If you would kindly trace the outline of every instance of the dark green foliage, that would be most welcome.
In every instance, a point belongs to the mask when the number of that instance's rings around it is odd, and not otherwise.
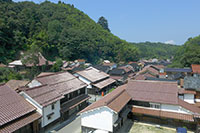
[[[2,83],[4,83],[12,79],[21,80],[22,78],[22,76],[20,74],[13,70],[8,68],[4,68],[0,67],[0,83],[4,82]]]
[[[138,61],[138,50],[133,46],[115,36],[108,31],[103,28],[98,24],[82,12],[77,9],[72,5],[66,4],[60,2],[56,4],[46,1],[40,4],[36,4],[32,2],[21,2],[17,3],[11,2],[0,2],[0,7],[0,62],[7,63],[15,59],[19,59],[20,55],[20,51],[27,51],[33,45],[37,46],[42,50],[42,54],[48,59],[53,60],[58,57],[59,57],[65,60],[85,59],[91,63],[95,63],[102,59],[108,59],[112,61],[128,61],[133,59]]]
[[[56,61],[56,63],[52,66],[51,70],[52,72],[56,72],[61,71],[61,67],[63,66],[63,63],[61,58],[57,58]]]
[[[175,56],[175,55],[177,51],[180,46],[174,45],[169,44],[161,43],[144,42],[142,43],[132,43],[133,45],[137,47],[140,51],[139,57],[142,58],[151,59],[149,58],[165,59],[169,59],[174,56]]]
[[[174,58],[172,66],[175,67],[190,67],[192,63],[193,64],[200,64],[200,36],[196,36],[198,37],[190,38],[188,40],[188,42],[187,40],[183,46],[181,46],[181,47],[176,54],[175,58]]]
[[[98,21],[97,23],[101,25],[104,29],[110,32],[110,30],[108,26],[108,21],[102,16],[101,16]]]

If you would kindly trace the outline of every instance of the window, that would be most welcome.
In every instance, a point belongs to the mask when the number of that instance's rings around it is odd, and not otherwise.
[[[52,117],[54,113],[53,112],[47,115],[47,119],[50,120]]]
[[[151,108],[160,109],[160,104],[152,103],[150,103],[150,106]]]
[[[55,105],[54,104],[56,103],[53,103],[51,107],[53,111],[55,109]]]

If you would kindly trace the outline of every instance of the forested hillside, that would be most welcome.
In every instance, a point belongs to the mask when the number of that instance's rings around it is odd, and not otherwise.
[[[192,63],[193,64],[200,64],[200,36],[196,36],[198,37],[190,38],[186,41],[184,45],[181,46],[177,52],[172,64],[171,67],[190,67]]]
[[[164,59],[168,59],[172,57],[176,54],[176,52],[180,46],[169,44],[161,43],[157,42],[159,43],[147,42],[143,42],[139,43],[131,43],[139,49],[140,53],[139,57],[142,58],[148,58],[146,59],[153,58]]]
[[[23,2],[15,3],[9,0],[0,0],[0,62],[7,63],[11,61],[20,57],[20,51],[26,51],[32,47],[37,47],[41,50],[43,55],[47,58],[54,61],[57,56],[65,60],[74,60],[79,58],[83,58],[92,63],[98,62],[100,58],[118,62],[119,61],[134,61],[138,60],[138,49],[132,45],[118,38],[91,19],[85,14],[77,9],[72,5],[67,4],[59,2],[58,5],[47,1],[40,4],[36,4],[32,2]]]

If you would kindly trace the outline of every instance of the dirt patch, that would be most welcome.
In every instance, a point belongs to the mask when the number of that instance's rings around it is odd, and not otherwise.
[[[176,131],[168,129],[162,128],[163,127],[157,128],[155,126],[141,125],[143,124],[134,123],[132,127],[129,132],[130,133],[176,133]]]

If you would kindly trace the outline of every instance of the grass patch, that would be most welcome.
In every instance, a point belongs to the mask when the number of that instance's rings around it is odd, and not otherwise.
[[[113,89],[110,89],[108,93],[112,92],[115,88],[111,88]]]

